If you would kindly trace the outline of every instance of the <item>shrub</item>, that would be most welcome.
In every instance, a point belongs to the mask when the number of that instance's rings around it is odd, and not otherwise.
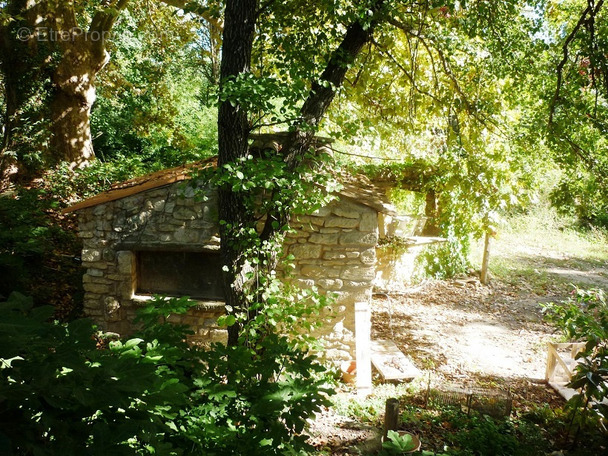
[[[76,235],[68,228],[70,221],[62,217],[58,212],[57,202],[52,201],[42,190],[18,188],[13,194],[4,194],[0,196],[0,299],[7,296],[15,290],[33,297],[36,304],[51,304],[56,307],[58,316],[66,317],[75,312],[82,288],[82,271],[77,260],[81,247]]]
[[[580,432],[591,421],[595,423],[605,432],[608,413],[608,406],[602,403],[608,396],[608,305],[604,291],[600,289],[583,290],[576,287],[570,298],[559,304],[550,303],[543,306],[547,319],[557,325],[569,340],[585,342],[584,349],[576,355],[578,362],[568,386],[580,391],[569,400],[567,405],[572,411],[572,421],[578,424],[575,442]]]
[[[137,454],[176,455],[282,454],[289,449],[298,450],[306,447],[303,431],[307,419],[327,403],[324,370],[315,357],[295,347],[287,338],[271,333],[259,340],[255,350],[243,345],[228,347],[217,344],[207,349],[186,343],[187,327],[170,325],[166,320],[171,314],[185,312],[191,305],[186,299],[156,299],[138,315],[143,329],[131,339],[110,341],[105,348],[99,348],[94,326],[87,320],[78,320],[65,324],[49,320],[54,310],[50,307],[34,307],[32,300],[14,292],[0,307],[3,317],[0,326],[0,444],[5,443],[17,455],[92,454],[132,455]]]

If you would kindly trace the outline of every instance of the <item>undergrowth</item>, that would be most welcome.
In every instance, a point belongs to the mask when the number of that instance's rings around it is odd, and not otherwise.
[[[399,429],[418,436],[422,442],[422,455],[477,456],[537,456],[547,454],[559,454],[563,456],[601,455],[607,443],[602,435],[596,432],[590,427],[584,429],[585,438],[581,440],[575,445],[568,431],[571,424],[568,408],[552,406],[546,403],[538,404],[531,403],[521,404],[508,416],[500,418],[492,417],[472,410],[468,413],[456,406],[436,405],[425,405],[424,390],[420,385],[377,385],[375,393],[365,399],[355,399],[337,396],[334,400],[334,409],[335,413],[375,426],[382,430],[386,399],[393,397],[400,397],[400,408]],[[372,452],[360,454],[377,454]]]

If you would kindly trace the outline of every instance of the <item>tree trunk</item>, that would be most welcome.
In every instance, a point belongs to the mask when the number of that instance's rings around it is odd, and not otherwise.
[[[45,79],[47,74],[44,68],[44,63],[40,57],[39,43],[28,38],[28,24],[33,23],[38,13],[36,8],[26,9],[26,2],[22,0],[16,0],[6,5],[6,13],[13,17],[20,17],[19,20],[12,21],[0,27],[0,57],[5,97],[5,110],[3,118],[3,130],[2,146],[0,153],[0,189],[20,172],[19,165],[19,157],[25,154],[31,154],[33,150],[27,150],[35,143],[35,139],[41,139],[40,144],[47,138],[40,138],[31,126],[25,124],[23,118],[29,118],[31,123],[42,120],[43,114],[44,94],[40,82]]]
[[[238,241],[238,229],[254,226],[253,214],[248,214],[241,196],[230,188],[218,188],[219,196],[219,217],[224,223],[220,226],[221,248],[222,259],[228,270],[224,274],[224,292],[228,311],[234,313],[245,311],[244,288],[246,280],[242,255],[242,246]],[[257,10],[257,0],[228,0],[226,4],[224,25],[220,91],[226,81],[250,70],[252,50]],[[219,150],[218,165],[220,169],[226,164],[236,161],[247,156],[249,127],[247,113],[240,104],[233,105],[227,100],[220,104],[218,114],[218,144]],[[234,345],[239,341],[240,325],[236,324],[228,327],[228,345]]]
[[[366,44],[371,40],[374,29],[381,19],[380,11],[385,0],[379,0],[374,3],[373,8],[374,18],[365,26],[359,22],[352,23],[348,28],[340,45],[334,50],[320,79],[312,84],[311,90],[300,112],[302,120],[288,137],[282,148],[282,152],[289,167],[294,172],[301,163],[312,144],[320,122],[327,111],[336,94],[336,90],[342,86],[348,70]],[[262,239],[269,239],[277,234],[277,226],[281,227],[287,224],[289,220],[289,213],[281,211],[272,214],[268,214],[262,235]]]
[[[428,190],[426,194],[425,203],[425,216],[428,218],[422,232],[422,236],[438,236],[440,233],[438,222],[439,222],[438,217],[439,213],[437,203],[437,199],[436,194],[434,190]]]
[[[63,55],[57,67],[52,76],[53,87],[52,98],[50,104],[51,136],[51,147],[52,153],[49,161],[51,165],[61,162],[68,162],[71,168],[87,166],[94,157],[90,126],[90,117],[91,109],[96,99],[95,80],[97,75],[110,59],[103,43],[94,38],[102,39],[97,35],[83,34],[72,38],[69,42],[63,43]]]
[[[90,128],[90,112],[95,99],[95,77],[108,61],[109,55],[106,50],[106,40],[119,12],[127,6],[129,0],[117,0],[106,2],[95,14],[87,31],[80,28],[74,9],[74,2],[70,0],[50,0],[35,2],[20,0],[12,0],[7,3],[2,12],[10,16],[13,20],[0,27],[0,57],[7,96],[4,137],[0,157],[0,174],[4,177],[19,178],[14,174],[16,170],[27,178],[40,169],[32,169],[27,163],[32,160],[19,160],[30,155],[39,155],[39,165],[44,168],[67,161],[71,167],[84,166],[94,157]]]
[[[480,273],[480,281],[483,285],[487,285],[489,282],[489,270],[490,248],[490,240],[492,233],[488,229],[485,234],[483,255],[481,268]]]
[[[283,146],[282,152],[290,169],[295,173],[310,147],[319,124],[335,96],[336,89],[342,85],[349,67],[365,44],[369,42],[374,26],[378,20],[376,16],[367,27],[356,21],[348,29],[340,46],[333,52],[319,81],[312,84],[311,91],[301,110],[301,123],[289,136]],[[227,188],[219,188],[219,216],[223,223],[220,228],[222,258],[228,270],[224,276],[224,286],[227,309],[230,313],[247,312],[245,294],[247,284],[242,240],[239,236],[238,229],[255,228],[255,214],[248,213],[241,195]],[[226,81],[250,70],[250,66],[257,8],[257,0],[233,0],[226,3],[223,40],[220,92]],[[219,167],[247,156],[249,128],[247,114],[241,105],[225,101],[220,104],[218,116]],[[280,207],[266,215],[265,226],[260,236],[261,240],[273,242],[280,238],[281,227],[288,223],[289,213]],[[237,344],[241,328],[238,323],[228,328],[228,344]],[[276,258],[265,258],[268,267],[273,270],[276,265]],[[378,0],[374,6],[377,14],[384,0]]]

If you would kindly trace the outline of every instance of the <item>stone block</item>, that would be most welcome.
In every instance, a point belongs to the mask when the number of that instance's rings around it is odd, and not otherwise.
[[[118,274],[114,273],[116,274],[105,274],[107,275],[103,276],[109,280],[114,281],[130,280],[130,278],[128,275],[122,274]]]
[[[360,281],[370,281],[374,279],[375,273],[374,268],[370,267],[362,267],[352,266],[344,269],[340,277],[345,280]]]
[[[92,212],[95,217],[97,217],[104,216],[106,211],[108,207],[108,204],[101,204],[94,207]]]
[[[309,224],[305,224],[294,228],[300,231],[307,233],[316,233],[320,232],[320,227],[315,225]]]
[[[309,221],[312,225],[319,226],[323,226],[324,224],[325,218],[320,216],[314,216],[314,215],[309,217]]]
[[[117,259],[118,268],[118,272],[122,274],[128,275],[132,274],[133,269],[134,257],[134,253],[130,251],[118,251],[116,255]]]
[[[300,271],[300,275],[304,277],[315,278],[338,278],[340,275],[340,270],[338,269],[324,267],[313,265],[307,265],[302,267]]]
[[[93,283],[106,285],[110,285],[114,282],[103,277],[98,277],[92,276],[88,274],[84,274],[86,275],[83,275],[83,283]]]
[[[378,230],[378,218],[376,213],[364,213],[361,218],[361,223],[360,221],[359,229],[364,232],[370,232]]]
[[[333,234],[338,233],[341,231],[337,228],[320,228],[319,231],[320,233],[325,234]]]
[[[203,320],[202,327],[207,328],[217,327],[217,318],[207,318]]]
[[[98,249],[83,249],[81,254],[81,258],[83,262],[96,262],[101,260],[102,256],[102,251]]]
[[[152,209],[156,212],[160,212],[164,211],[166,200],[162,199],[158,200],[157,200],[152,203]]]
[[[101,309],[100,301],[100,297],[92,298],[90,298],[90,295],[96,296],[98,295],[91,294],[87,294],[84,301],[83,305],[83,309],[87,312],[89,311],[87,310],[92,310]]]
[[[319,278],[324,276],[324,269],[317,266],[309,265],[305,265],[307,266],[303,266],[300,270],[300,275],[305,276],[303,277]]]
[[[289,253],[295,256],[296,260],[303,259],[313,259],[320,258],[321,256],[322,249],[321,245],[301,244],[289,246]]]
[[[109,322],[117,322],[122,319],[122,315],[120,302],[113,297],[106,297],[104,300],[104,308],[105,320]]]
[[[161,223],[156,226],[157,230],[163,232],[171,232],[175,231],[176,227],[175,225],[169,222],[164,222],[166,223]]]
[[[364,233],[357,231],[346,233],[342,233],[340,237],[340,245],[354,245],[371,246],[375,246],[378,241],[378,237],[377,233],[373,232],[369,233]]]
[[[195,229],[199,229],[212,230],[217,229],[217,228],[211,221],[203,219],[197,219],[190,222],[190,227]]]
[[[317,282],[318,286],[319,286],[327,290],[337,290],[341,289],[343,285],[343,281],[339,279],[319,279]]]
[[[102,260],[108,262],[113,262],[115,258],[115,251],[111,248],[107,248],[102,250]]]
[[[90,317],[96,319],[104,316],[104,313],[102,309],[98,307],[94,307],[96,308],[85,308],[84,311],[85,316]]]
[[[359,224],[359,219],[358,221],[359,214],[357,214],[357,217],[352,218],[338,217],[334,216],[332,217],[328,217],[325,221],[324,226],[328,228],[336,227],[339,228],[356,228]]]
[[[323,206],[311,214],[313,216],[319,217],[323,217],[327,216],[331,214],[331,208],[327,206]]]
[[[185,227],[179,227],[174,232],[174,237],[175,241],[182,243],[194,243],[198,242],[199,234],[194,230],[189,229]]]
[[[95,226],[95,220],[93,219],[87,219],[86,221],[82,219],[80,219],[78,226],[79,231],[90,231],[94,230]]]
[[[299,287],[305,289],[311,288],[315,285],[315,281],[311,279],[297,279],[293,281],[294,284]]]
[[[376,260],[376,255],[375,248],[371,248],[361,252],[360,257],[361,262],[365,264],[370,265],[374,264]]]
[[[95,268],[104,270],[108,269],[108,263],[106,262],[101,261],[93,262],[87,262],[83,261],[83,266],[87,268]]]
[[[315,233],[310,236],[309,241],[314,244],[334,245],[338,243],[339,234],[321,234]]]
[[[185,207],[178,207],[178,208],[174,210],[173,215],[174,218],[180,220],[194,220],[198,217],[195,211],[189,208]]]
[[[213,329],[209,331],[208,335],[208,339],[210,342],[214,342],[227,343],[228,337],[228,335],[227,330]]]
[[[359,219],[361,216],[361,212],[353,205],[342,203],[333,208],[332,213],[340,217],[355,219]]]
[[[345,281],[343,282],[345,291],[361,291],[361,289],[367,289],[370,285],[369,281]]]
[[[287,239],[294,239],[307,238],[310,236],[310,232],[306,232],[301,230],[295,230],[295,231],[288,234]]]
[[[104,272],[102,269],[94,268],[88,268],[86,274],[89,276],[96,277],[100,277],[104,276]]]
[[[90,292],[100,294],[106,294],[110,292],[110,285],[103,284],[89,283],[83,283],[83,287],[86,292]]]
[[[347,254],[343,252],[339,251],[325,251],[323,254],[323,258],[327,260],[338,260],[347,258]]]

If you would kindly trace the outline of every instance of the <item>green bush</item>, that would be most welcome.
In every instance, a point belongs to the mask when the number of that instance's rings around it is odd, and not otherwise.
[[[59,316],[66,317],[75,312],[81,291],[82,272],[77,258],[80,254],[81,245],[72,230],[67,229],[69,222],[58,213],[58,204],[41,190],[19,188],[13,193],[0,195],[0,299],[15,291],[33,296],[35,303],[53,304],[56,308]]]
[[[543,306],[547,319],[557,325],[562,331],[567,340],[585,342],[584,349],[575,356],[578,362],[568,386],[579,391],[566,403],[572,412],[572,422],[577,424],[575,442],[588,425],[595,425],[605,433],[608,420],[608,406],[602,402],[608,397],[608,304],[605,293],[602,289],[583,290],[575,287],[570,298],[560,304],[550,303]]]
[[[186,343],[187,327],[167,324],[167,316],[187,311],[191,304],[185,299],[156,299],[140,313],[138,321],[142,326],[141,332],[131,339],[110,341],[105,348],[99,348],[100,339],[89,321],[80,319],[64,325],[49,319],[53,311],[51,307],[34,307],[31,299],[15,293],[0,306],[3,316],[0,327],[0,442],[2,454],[31,455],[77,454],[82,455],[177,455],[284,454],[289,448],[296,452],[306,447],[303,431],[307,419],[327,403],[324,370],[315,357],[294,347],[287,338],[272,333],[257,341],[256,350],[244,345],[229,347],[217,344],[207,349]]]
[[[10,447],[15,455],[102,454],[116,455],[146,453],[146,448],[165,448],[161,436],[169,430],[163,407],[170,403],[172,408],[184,403],[183,388],[171,375],[159,375],[160,360],[152,344],[146,346],[140,338],[123,342],[112,342],[106,350],[97,349],[93,326],[86,320],[77,320],[67,324],[49,321],[54,309],[50,306],[34,307],[32,300],[14,292],[0,307],[3,317],[0,327],[0,427],[4,441],[10,442]]]

